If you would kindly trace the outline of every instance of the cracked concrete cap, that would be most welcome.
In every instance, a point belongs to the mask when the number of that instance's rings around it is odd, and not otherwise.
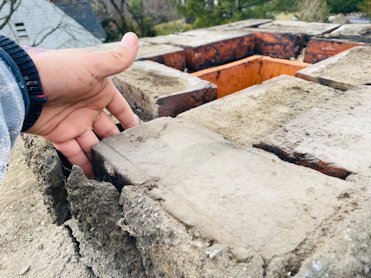
[[[257,143],[265,136],[283,124],[289,121],[298,115],[342,93],[341,92],[315,83],[302,80],[298,78],[287,76],[280,76],[265,82],[260,85],[251,87],[223,98],[217,100],[178,115],[179,118],[188,120],[210,129],[222,135],[227,139],[239,145],[251,146],[252,144]]]
[[[141,184],[149,180],[157,179],[156,186],[148,192],[155,200],[159,200],[164,210],[188,227],[198,227],[204,236],[233,248],[243,247],[255,251],[266,259],[293,251],[319,225],[336,211],[336,207],[342,203],[338,196],[353,184],[329,177],[312,170],[283,162],[271,154],[252,149],[246,150],[237,148],[220,136],[208,130],[178,119],[160,118],[126,131],[118,136],[107,139],[94,147],[95,167],[101,167],[103,161],[108,161],[116,171],[115,175],[131,184]]]
[[[317,106],[298,116],[267,136],[261,140],[261,144],[264,149],[272,149],[284,156],[284,160],[291,160],[304,165],[307,164],[314,168],[319,167],[319,170],[327,174],[344,178],[351,173],[366,173],[370,171],[371,163],[371,148],[370,143],[371,137],[370,133],[371,127],[371,88],[365,86],[354,90],[350,90],[324,103]]]

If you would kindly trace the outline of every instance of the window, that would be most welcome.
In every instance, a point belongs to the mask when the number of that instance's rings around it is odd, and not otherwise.
[[[28,44],[28,37],[27,32],[25,26],[23,22],[16,22],[14,24],[16,35],[18,38],[18,43],[23,44]]]

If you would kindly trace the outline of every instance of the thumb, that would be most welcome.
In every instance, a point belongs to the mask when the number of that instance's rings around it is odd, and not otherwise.
[[[98,72],[98,76],[106,77],[112,75],[117,74],[127,69],[134,61],[136,57],[139,46],[138,37],[134,33],[130,32],[124,35],[121,41],[115,48],[102,52],[96,52],[95,55],[96,55],[95,60],[96,67],[95,67]]]

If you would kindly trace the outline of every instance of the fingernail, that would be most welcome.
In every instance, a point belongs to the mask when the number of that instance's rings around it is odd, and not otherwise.
[[[139,116],[135,115],[137,121],[136,125],[138,125],[140,123],[140,119]]]
[[[121,41],[124,47],[125,46],[127,48],[132,48],[136,46],[138,42],[138,38],[135,33],[131,32],[127,32],[123,37]]]

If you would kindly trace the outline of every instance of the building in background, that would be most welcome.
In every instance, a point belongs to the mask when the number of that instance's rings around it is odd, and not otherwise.
[[[93,11],[89,11],[83,0],[81,6],[80,13],[75,19],[70,16],[76,13],[71,12],[71,7],[62,3],[53,3],[48,0],[21,0],[18,7],[14,12],[7,23],[0,32],[1,33],[13,39],[22,45],[32,46],[46,48],[61,48],[84,47],[100,44],[104,40],[105,35],[103,30]],[[10,10],[5,7],[0,10],[0,17],[5,16]]]
[[[66,14],[75,20],[86,29],[96,37],[102,41],[106,40],[106,35],[104,30],[96,14],[91,5],[91,1],[85,0],[50,0]]]

